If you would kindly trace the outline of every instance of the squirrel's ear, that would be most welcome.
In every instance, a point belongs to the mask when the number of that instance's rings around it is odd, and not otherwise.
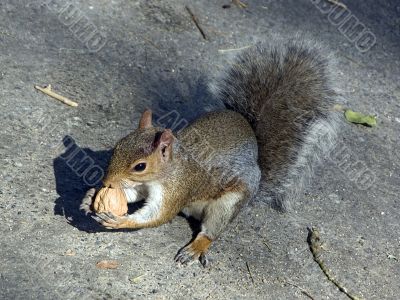
[[[140,120],[139,124],[139,128],[141,129],[150,128],[152,127],[152,111],[150,109],[146,109],[143,113]]]
[[[161,149],[162,160],[166,161],[170,159],[172,152],[172,145],[175,137],[174,136],[171,130],[172,129],[165,129],[161,134],[159,138],[158,144],[158,148]]]
[[[171,129],[165,129],[162,133],[160,137],[160,143],[159,141],[160,146],[168,146],[172,144],[174,140],[174,137]]]

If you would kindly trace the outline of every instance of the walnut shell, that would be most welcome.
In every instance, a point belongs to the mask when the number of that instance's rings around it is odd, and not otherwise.
[[[103,187],[98,191],[94,201],[93,206],[95,212],[99,213],[106,212],[110,212],[117,216],[122,216],[126,214],[128,210],[128,206],[126,196],[123,189],[117,188],[113,188]]]

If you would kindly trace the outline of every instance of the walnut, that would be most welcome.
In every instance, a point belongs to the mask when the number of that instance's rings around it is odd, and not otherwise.
[[[123,189],[119,188],[113,188],[103,187],[98,191],[93,204],[94,211],[97,213],[110,212],[117,216],[122,216],[126,214],[128,210],[127,198]]]

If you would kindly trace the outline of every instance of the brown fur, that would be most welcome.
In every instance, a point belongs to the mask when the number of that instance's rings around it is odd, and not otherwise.
[[[207,251],[211,244],[212,240],[205,235],[203,234],[199,234],[188,246],[190,252],[192,252],[195,256],[199,257],[199,256]]]
[[[329,109],[335,94],[331,88],[327,68],[327,61],[315,46],[293,42],[271,47],[256,47],[241,54],[227,72],[226,76],[217,82],[214,94],[224,102],[229,110],[215,111],[204,115],[184,129],[175,138],[169,129],[151,127],[151,111],[145,111],[140,119],[139,128],[117,143],[105,179],[105,184],[119,183],[141,185],[149,189],[149,195],[143,208],[131,215],[124,217],[102,214],[98,216],[103,225],[110,228],[138,228],[158,226],[174,218],[180,211],[198,218],[202,223],[201,231],[193,242],[179,251],[176,260],[181,263],[187,263],[199,257],[204,263],[204,254],[239,211],[241,207],[258,192],[261,175],[259,163],[263,169],[263,179],[267,181],[268,197],[276,197],[276,203],[282,207],[286,190],[297,190],[296,187],[309,172],[307,155],[317,156],[314,145],[318,144],[316,132],[329,133],[330,128]],[[146,169],[137,171],[134,167],[139,163],[146,163]]]

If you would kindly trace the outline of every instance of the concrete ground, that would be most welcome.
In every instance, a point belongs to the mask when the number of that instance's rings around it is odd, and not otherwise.
[[[398,299],[400,292],[400,153],[398,148],[400,136],[400,5],[398,1],[344,0],[349,15],[361,22],[356,33],[362,35],[362,24],[370,29],[363,46],[347,37],[337,20],[327,13],[334,7],[325,0],[245,1],[249,7],[242,9],[228,1],[125,1],[103,0],[73,1],[5,0],[0,3],[0,203],[1,238],[0,243],[0,299],[121,299],[138,298],[161,299],[341,299],[348,298],[324,274],[313,258],[307,243],[307,227],[316,226],[324,243],[322,259],[336,279],[352,294],[365,299]],[[159,114],[175,110],[188,120],[218,105],[205,97],[205,82],[213,77],[235,51],[220,51],[251,45],[261,40],[268,41],[275,33],[289,40],[296,32],[305,33],[321,41],[336,54],[338,61],[338,78],[342,86],[344,105],[359,111],[377,115],[378,127],[370,128],[347,123],[344,119],[337,146],[318,169],[311,187],[286,214],[279,213],[256,199],[239,217],[211,250],[212,265],[206,269],[197,264],[182,269],[172,261],[178,249],[189,241],[192,233],[186,220],[180,217],[158,228],[129,232],[104,231],[77,209],[91,179],[66,163],[64,150],[68,143],[75,141],[75,149],[90,156],[96,166],[104,167],[113,144],[137,125],[139,113],[149,105]],[[67,106],[35,90],[33,86],[51,84],[54,90],[78,102],[77,108]],[[117,260],[119,268],[107,270],[97,268],[96,263],[102,260]],[[206,36],[204,40],[184,5],[195,14]]]

